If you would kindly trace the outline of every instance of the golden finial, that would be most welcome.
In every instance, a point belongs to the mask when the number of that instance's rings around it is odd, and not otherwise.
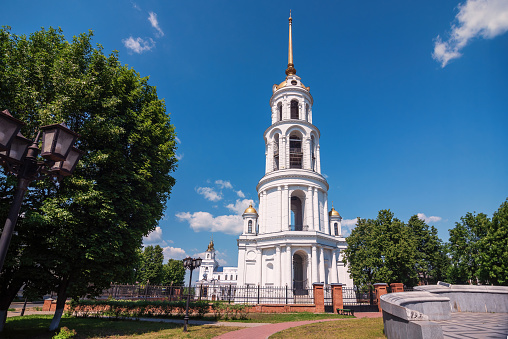
[[[296,74],[296,69],[294,68],[293,61],[292,41],[292,22],[291,11],[290,9],[289,26],[289,37],[288,56],[288,67],[285,72],[287,76]]]
[[[214,250],[213,235],[211,236],[211,240],[208,246],[207,251],[212,251]]]

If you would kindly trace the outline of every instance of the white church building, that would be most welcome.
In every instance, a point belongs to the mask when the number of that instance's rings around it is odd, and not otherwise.
[[[259,212],[251,206],[243,213],[244,228],[238,240],[238,267],[221,268],[213,263],[215,254],[212,241],[207,251],[200,270],[200,283],[211,281],[208,277],[213,276],[217,282],[239,285],[286,286],[295,289],[312,288],[313,282],[341,283],[352,288],[353,283],[343,262],[343,251],[347,245],[341,230],[341,217],[337,210],[328,207],[328,182],[321,172],[320,143],[320,131],[313,123],[313,98],[308,87],[303,84],[293,65],[292,40],[292,18],[289,17],[289,41],[288,64],[285,81],[273,86],[270,100],[271,114],[271,124],[264,132],[266,162],[265,174],[258,183]]]

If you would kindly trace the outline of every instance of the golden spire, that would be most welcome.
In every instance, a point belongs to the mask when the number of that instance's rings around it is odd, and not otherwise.
[[[289,37],[288,56],[288,67],[285,72],[287,76],[296,74],[296,69],[294,68],[293,61],[292,41],[292,22],[291,11],[290,9],[289,26]]]
[[[211,236],[211,240],[208,246],[207,251],[212,251],[214,250],[213,235]]]

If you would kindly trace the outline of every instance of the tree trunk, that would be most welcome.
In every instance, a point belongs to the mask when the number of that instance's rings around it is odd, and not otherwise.
[[[7,316],[8,309],[13,300],[23,284],[23,282],[19,280],[15,280],[10,283],[5,289],[0,289],[0,333],[4,329]]]
[[[56,307],[55,313],[49,328],[50,331],[54,331],[58,329],[62,315],[64,311],[66,301],[67,297],[67,288],[69,284],[69,280],[65,277],[61,282],[58,292]]]

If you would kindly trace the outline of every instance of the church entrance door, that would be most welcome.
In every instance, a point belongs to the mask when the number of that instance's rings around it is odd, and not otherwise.
[[[297,295],[307,294],[306,287],[306,271],[305,266],[306,263],[304,258],[299,253],[295,253],[293,257],[293,284],[294,294]]]

